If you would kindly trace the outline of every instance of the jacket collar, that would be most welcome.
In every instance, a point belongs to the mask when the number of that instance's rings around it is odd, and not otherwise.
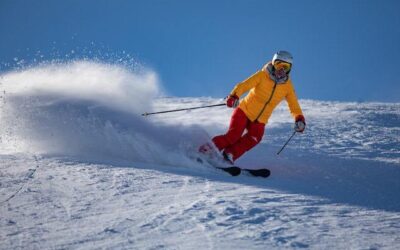
[[[273,66],[271,62],[268,62],[263,68],[264,71],[269,75],[270,79],[274,81],[277,84],[282,84],[286,83],[289,79],[289,75],[288,75],[285,77],[280,79],[276,78],[275,73],[274,75],[274,70]]]

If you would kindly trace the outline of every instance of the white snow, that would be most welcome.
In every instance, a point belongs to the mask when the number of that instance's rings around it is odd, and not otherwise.
[[[234,177],[190,160],[186,154],[211,136],[226,132],[232,109],[220,107],[142,117],[143,112],[216,104],[223,100],[208,97],[196,98],[156,97],[161,93],[157,74],[149,68],[133,71],[121,66],[87,61],[77,61],[66,63],[55,63],[2,74],[0,80],[0,249],[213,249],[271,249],[294,248],[329,249],[400,249],[400,103],[355,103],[300,100],[307,120],[306,133],[296,135],[280,156],[275,154],[292,133],[292,121],[285,102],[273,113],[261,144],[237,161],[238,166],[252,168],[269,167],[273,173],[268,179],[256,178],[245,175]]]

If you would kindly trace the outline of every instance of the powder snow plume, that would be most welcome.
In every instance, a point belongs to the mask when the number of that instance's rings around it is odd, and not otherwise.
[[[54,63],[22,70],[7,73],[1,76],[1,80],[3,87],[7,94],[14,96],[51,96],[53,100],[62,98],[84,100],[121,110],[129,112],[138,113],[142,110],[150,108],[151,104],[151,99],[159,93],[158,75],[153,71],[144,69],[138,72],[133,72],[122,66],[106,64],[88,61],[75,61],[66,63]]]
[[[157,74],[152,70],[143,68],[139,70],[130,70],[124,66],[88,61],[74,61],[63,63],[52,63],[11,72],[1,75],[2,102],[0,115],[2,122],[0,127],[1,137],[0,151],[5,152],[24,152],[73,157],[98,161],[109,160],[122,160],[173,164],[184,161],[182,154],[176,150],[176,145],[182,144],[193,131],[153,124],[142,118],[139,114],[152,109],[152,100],[161,93]]]

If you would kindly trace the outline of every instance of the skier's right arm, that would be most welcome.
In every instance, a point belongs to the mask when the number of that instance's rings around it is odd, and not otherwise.
[[[231,90],[230,96],[235,96],[239,97],[245,93],[246,92],[258,85],[261,80],[261,77],[266,73],[260,70],[242,82],[237,84],[232,91]]]

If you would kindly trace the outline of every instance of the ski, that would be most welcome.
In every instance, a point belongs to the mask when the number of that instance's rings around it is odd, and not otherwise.
[[[260,177],[266,178],[270,176],[271,172],[269,169],[265,168],[253,170],[254,169],[242,169],[236,166],[218,167],[213,165],[213,164],[209,164],[216,168],[224,171],[228,173],[232,176],[237,176],[239,175],[243,172],[249,173],[251,176]],[[197,156],[196,161],[200,163],[204,163],[204,161],[202,158],[198,157]]]
[[[240,167],[240,169],[245,171],[249,173],[249,174],[253,176],[266,178],[267,177],[270,175],[270,170],[265,168],[263,169],[254,170],[252,169],[241,169]],[[224,152],[223,151],[222,155],[225,161],[233,166],[233,160]],[[235,166],[235,167],[239,168],[236,166]]]
[[[263,168],[264,169],[259,169],[255,170],[251,169],[241,169],[241,170],[246,172],[253,176],[266,178],[270,176],[271,172],[269,169]]]
[[[224,171],[228,173],[232,176],[237,176],[241,174],[241,169],[239,167],[233,166],[222,167],[218,167],[213,164],[209,164],[211,165],[217,169]],[[196,161],[203,164],[204,162],[204,160],[202,158],[198,157],[197,156]]]
[[[237,176],[241,174],[241,169],[239,167],[233,166],[231,167],[222,168],[220,167],[216,167],[216,168],[224,171],[228,173],[232,176]]]

